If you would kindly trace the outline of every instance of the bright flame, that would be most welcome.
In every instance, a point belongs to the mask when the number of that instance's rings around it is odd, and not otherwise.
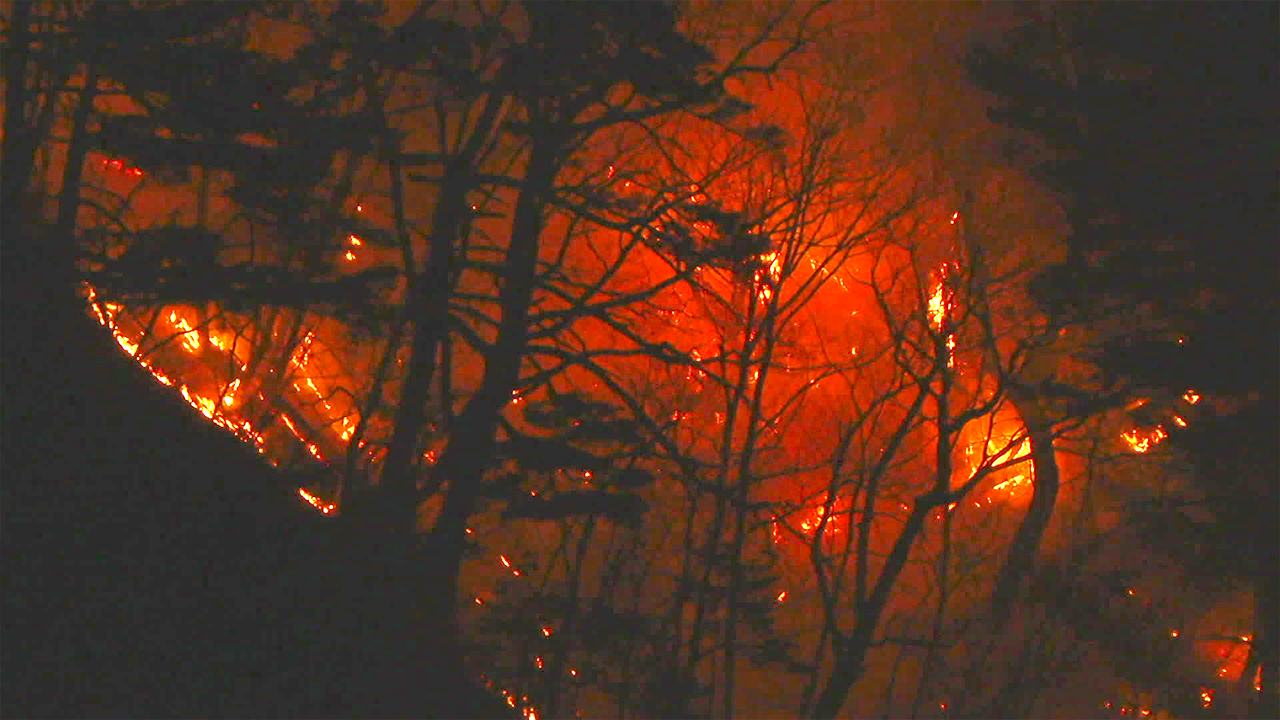
[[[183,340],[183,344],[189,351],[194,352],[200,349],[200,345],[199,336],[187,322],[184,318],[177,316],[176,311],[171,311],[169,315],[169,320],[184,335]]]
[[[213,400],[195,395],[189,391],[187,386],[184,384],[180,386],[180,392],[184,398],[190,404],[203,414],[207,418],[211,420],[217,415],[216,404]]]
[[[241,380],[237,378],[228,386],[223,397],[222,402],[223,405],[229,407],[234,403],[234,394],[240,386]]]
[[[1158,425],[1149,432],[1142,432],[1138,428],[1125,432],[1121,436],[1134,453],[1145,453],[1168,437],[1167,433],[1162,426]]]
[[[947,313],[943,284],[939,282],[930,297],[928,303],[928,312],[930,320],[935,329],[940,329],[946,319]]]
[[[937,283],[928,300],[927,314],[934,329],[941,332],[947,324],[954,307],[954,302],[951,290],[947,285],[948,273],[948,266],[943,264],[937,274]],[[954,367],[955,355],[955,333],[948,332],[945,341],[948,353],[947,366]]]
[[[758,256],[758,260],[765,266],[754,273],[753,279],[757,286],[757,295],[760,301],[766,303],[773,297],[774,289],[781,278],[783,267],[783,259],[780,253],[776,251],[771,251]]]

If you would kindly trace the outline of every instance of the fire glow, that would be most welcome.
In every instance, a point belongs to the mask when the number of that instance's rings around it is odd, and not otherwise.
[[[282,411],[274,415],[307,452],[319,462],[327,461],[315,436],[332,431],[344,444],[351,440],[357,421],[349,415],[333,420],[334,409],[319,386],[308,370],[316,342],[316,333],[309,331],[287,363],[296,373],[285,379],[317,413],[323,408],[322,418],[331,422],[312,433],[305,422]],[[204,417],[254,443],[260,452],[265,453],[263,436],[246,421],[232,420],[221,410],[234,408],[242,380],[236,377],[222,384],[223,392],[215,399],[201,395],[186,384],[176,384],[169,376],[138,359],[161,384],[178,387],[182,398]],[[948,369],[956,367],[956,335],[953,329],[955,302],[951,274],[957,271],[955,265],[947,263],[933,274],[924,310],[929,327],[943,339]],[[174,309],[166,317],[177,333],[175,347],[193,355],[203,352],[202,337],[208,338],[210,346],[235,359],[235,342],[209,330],[201,320],[194,323]],[[761,255],[752,279],[757,300],[764,305],[776,301],[784,271],[783,253],[775,250]],[[140,345],[119,328],[113,319],[121,306],[95,303],[90,287],[90,302],[102,324],[110,329],[122,349],[137,359]],[[1025,439],[1011,448],[989,440],[985,453],[992,464],[1021,460],[1029,455],[1029,441]],[[1151,434],[1141,435],[1136,429],[1122,436],[1134,452],[1144,453],[1167,436],[1159,425]],[[824,507],[807,508],[798,519],[799,528],[811,538],[822,524]],[[302,500],[326,516],[338,512],[338,506],[301,487],[297,491]],[[1010,493],[1032,482],[1029,469],[996,483],[990,490]],[[695,384],[702,378],[702,358],[695,348],[688,354],[692,361],[685,375],[685,380]],[[357,259],[354,249],[364,246],[359,237],[350,234],[343,257],[349,262]],[[823,534],[828,538],[842,532],[834,511],[827,519]],[[673,411],[670,420],[681,423],[694,417],[690,412]],[[521,575],[504,554],[499,556],[500,563],[515,576]],[[525,399],[519,390],[512,390],[511,405],[518,405]],[[788,600],[788,591],[782,590],[773,596],[777,605]],[[1194,405],[1200,397],[1189,390],[1183,400]],[[435,451],[429,451],[422,456],[430,464],[435,463]],[[553,632],[550,626],[541,626],[542,636],[550,638]],[[772,531],[774,543],[780,539],[776,519]],[[515,695],[505,693],[509,705],[516,707]],[[525,717],[537,718],[531,706],[525,710]],[[474,605],[484,607],[484,599],[474,596]],[[856,359],[859,351],[851,346],[848,354]],[[723,422],[722,413],[714,412],[717,425]],[[757,381],[759,370],[752,371],[751,384]],[[959,215],[952,215],[951,221],[954,225]],[[253,393],[252,379],[247,394]],[[842,280],[838,285],[848,291]],[[538,658],[539,670],[544,663]]]

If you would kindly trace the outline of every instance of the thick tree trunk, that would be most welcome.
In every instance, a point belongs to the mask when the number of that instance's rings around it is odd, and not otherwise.
[[[540,238],[544,219],[545,197],[556,175],[557,147],[539,146],[533,150],[515,213],[500,297],[502,317],[494,346],[487,356],[482,384],[455,421],[447,445],[434,472],[447,484],[444,504],[426,543],[432,581],[439,590],[429,598],[425,613],[435,624],[434,635],[445,652],[460,652],[461,644],[456,623],[458,582],[466,541],[466,526],[475,511],[481,488],[481,477],[496,447],[496,432],[503,409],[509,404],[523,361]]]
[[[1038,552],[1055,507],[1060,485],[1060,475],[1054,452],[1051,425],[1039,410],[1034,397],[1028,392],[1012,387],[1008,394],[1028,430],[1033,481],[1033,495],[1026,514],[1011,543],[1006,560],[998,575],[992,597],[992,618],[1004,618],[1026,581],[1034,572]]]
[[[944,504],[926,496],[917,500],[911,515],[906,522],[878,578],[874,589],[858,610],[857,623],[853,631],[840,642],[835,666],[826,686],[820,694],[810,717],[820,720],[834,718],[847,699],[849,693],[865,672],[865,660],[892,589],[907,561],[911,548],[922,529],[930,511]]]
[[[448,311],[448,285],[468,181],[458,173],[447,173],[437,206],[432,235],[431,252],[425,273],[417,277],[415,268],[405,268],[410,275],[409,320],[414,325],[406,373],[395,414],[393,433],[383,465],[381,481],[382,490],[402,497],[415,495],[418,478],[413,471],[419,438],[427,419],[427,406],[435,373],[439,349],[447,331]],[[392,162],[393,188],[399,188],[399,165]],[[403,206],[402,192],[396,191],[394,201],[398,208]],[[401,210],[397,210],[398,225],[402,227]],[[407,234],[400,242],[408,243]]]

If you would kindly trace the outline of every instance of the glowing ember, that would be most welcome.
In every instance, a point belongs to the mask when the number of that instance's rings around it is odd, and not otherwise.
[[[992,487],[992,491],[1003,490],[1011,491],[1028,483],[1028,477],[1024,474],[1019,474],[1007,480],[1003,481]]]
[[[322,512],[327,515],[332,513],[337,509],[334,504],[325,502],[315,495],[300,487],[298,490],[299,495],[308,503]]]

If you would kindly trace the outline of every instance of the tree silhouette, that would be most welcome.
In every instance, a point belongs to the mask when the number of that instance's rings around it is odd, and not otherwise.
[[[1260,717],[1277,714],[1273,665],[1280,660],[1275,539],[1269,524],[1278,500],[1270,438],[1277,432],[1274,341],[1262,329],[1275,306],[1269,270],[1275,250],[1268,239],[1275,222],[1275,132],[1278,115],[1269,71],[1277,60],[1273,9],[1259,6],[1189,6],[1177,12],[1145,2],[1121,7],[1057,8],[1007,34],[996,49],[978,50],[970,63],[979,82],[998,94],[1000,104],[992,117],[1031,134],[1041,148],[1035,171],[1061,196],[1071,222],[1070,252],[1065,261],[1047,269],[1036,286],[1046,309],[1067,321],[1101,324],[1138,308],[1145,320],[1120,334],[1096,355],[1105,371],[1156,401],[1139,410],[1148,426],[1158,424],[1192,460],[1200,506],[1213,508],[1213,519],[1188,517],[1185,504],[1145,503],[1136,521],[1151,528],[1150,546],[1174,549],[1194,574],[1245,579],[1254,588],[1259,624],[1246,684],[1261,665],[1264,688],[1252,711]],[[1218,400],[1208,411],[1196,413],[1189,424],[1171,419],[1188,388]],[[1174,539],[1195,537],[1199,551]],[[1157,528],[1182,529],[1168,536]]]

